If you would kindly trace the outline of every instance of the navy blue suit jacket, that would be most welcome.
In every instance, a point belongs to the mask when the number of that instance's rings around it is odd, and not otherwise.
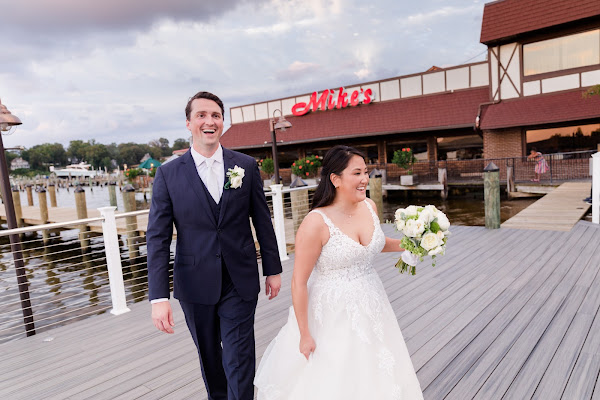
[[[222,256],[237,293],[245,300],[255,299],[260,290],[259,275],[254,243],[249,218],[252,220],[260,246],[264,276],[279,274],[282,270],[277,245],[258,167],[254,158],[223,148],[223,156],[225,172],[236,165],[245,170],[242,186],[236,189],[224,189],[220,204],[220,215],[216,219],[208,201],[208,192],[199,176],[190,150],[179,158],[158,168],[153,185],[153,192],[148,224],[147,239],[149,299],[170,298],[169,275],[169,262],[170,246],[174,223],[177,236],[175,261],[173,269],[174,297],[185,302],[213,305],[219,301],[222,281]]]

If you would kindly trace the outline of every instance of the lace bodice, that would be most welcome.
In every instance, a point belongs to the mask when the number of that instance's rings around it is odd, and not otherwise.
[[[327,243],[323,247],[314,269],[318,274],[325,278],[342,279],[346,279],[350,280],[368,273],[373,272],[372,262],[375,256],[381,251],[385,244],[385,237],[381,229],[378,218],[369,202],[365,200],[365,203],[369,210],[372,216],[374,231],[370,242],[365,246],[352,239],[335,226],[331,220],[321,210],[313,210],[311,212],[320,214],[329,229],[330,237]]]

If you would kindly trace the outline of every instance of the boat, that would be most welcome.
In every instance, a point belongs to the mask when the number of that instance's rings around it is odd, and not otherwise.
[[[91,165],[83,162],[77,164],[72,164],[64,168],[56,169],[52,166],[50,166],[50,172],[54,173],[58,178],[70,178],[68,177],[77,178],[81,178],[94,177],[98,175],[102,175],[102,171],[90,169]]]

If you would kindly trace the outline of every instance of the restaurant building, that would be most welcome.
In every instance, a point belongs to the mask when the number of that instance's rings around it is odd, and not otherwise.
[[[231,126],[220,140],[225,146],[259,158],[269,157],[271,153],[271,136],[268,119],[281,113],[294,125],[289,131],[277,133],[279,164],[287,168],[294,160],[311,154],[322,155],[335,144],[347,144],[363,150],[372,164],[390,164],[395,150],[408,147],[413,149],[418,159],[433,161],[526,156],[529,148],[534,144],[541,152],[559,152],[595,149],[600,141],[600,96],[584,96],[590,88],[600,84],[600,0],[580,0],[573,2],[558,0],[499,0],[484,5],[480,42],[488,47],[487,60],[448,68],[433,67],[428,71],[345,87],[335,86],[315,92],[230,108]]]

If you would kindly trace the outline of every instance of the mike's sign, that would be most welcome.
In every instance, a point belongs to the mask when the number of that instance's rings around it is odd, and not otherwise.
[[[313,92],[308,103],[304,102],[296,103],[292,108],[292,114],[296,116],[301,116],[311,111],[315,111],[319,109],[323,111],[336,108],[338,109],[345,108],[349,106],[353,107],[359,105],[360,103],[367,104],[371,103],[374,97],[372,89],[369,88],[365,90],[361,89],[354,90],[350,93],[345,91],[341,86],[336,95],[336,90],[324,90],[319,97],[318,92]]]

